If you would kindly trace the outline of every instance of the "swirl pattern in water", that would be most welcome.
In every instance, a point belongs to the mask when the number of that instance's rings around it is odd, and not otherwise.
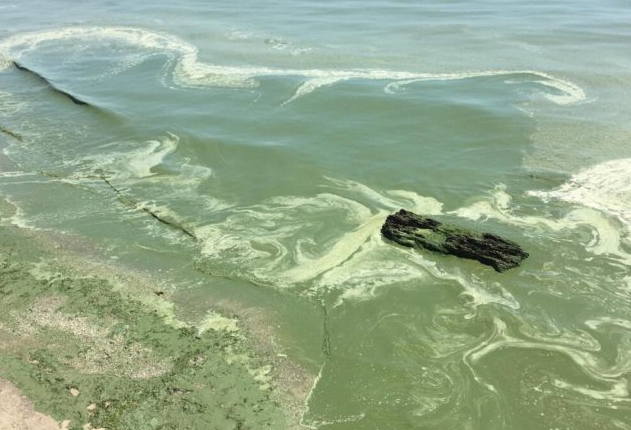
[[[258,46],[254,35],[232,29],[218,36],[226,49],[213,51],[211,37],[155,24],[156,30],[107,25],[87,18],[82,24],[35,31],[12,31],[0,39],[0,187],[3,198],[2,223],[60,243],[86,243],[91,252],[65,264],[89,267],[88,259],[117,265],[118,269],[157,274],[151,301],[132,287],[124,290],[148,307],[160,304],[165,321],[202,339],[208,331],[258,345],[244,354],[231,344],[220,351],[259,391],[286,394],[254,396],[264,405],[282,404],[287,423],[273,428],[369,429],[631,429],[631,318],[631,155],[621,150],[557,172],[523,164],[533,154],[555,160],[537,141],[547,131],[595,110],[603,88],[590,82],[584,88],[553,67],[540,67],[534,55],[518,61],[506,53],[503,67],[419,68],[354,56],[329,42],[281,59],[285,44],[271,36]],[[464,227],[494,232],[517,242],[531,255],[520,267],[500,275],[480,263],[394,246],[379,233],[386,216],[401,208],[451,221]],[[19,62],[90,106],[72,105],[41,82],[11,65]],[[72,333],[73,323],[47,315],[40,326]],[[169,395],[188,396],[202,388],[169,386]],[[262,49],[272,49],[268,63],[248,60]],[[0,343],[0,376],[9,351]],[[98,370],[75,365],[77,378]],[[172,361],[155,356],[165,375]],[[0,341],[5,335],[5,315],[0,311]],[[33,274],[52,261],[39,261],[29,273]],[[61,275],[48,274],[39,277],[50,284]],[[210,417],[209,426],[234,423]],[[43,412],[52,413],[51,404],[39,399]],[[132,346],[149,358],[149,348]]]

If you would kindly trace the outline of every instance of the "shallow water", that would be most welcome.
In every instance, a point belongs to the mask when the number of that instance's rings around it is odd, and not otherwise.
[[[0,5],[0,120],[2,149],[0,191],[19,211],[3,221],[27,228],[66,232],[92,241],[103,259],[162,274],[181,313],[194,320],[222,303],[233,309],[258,309],[272,320],[276,351],[308,370],[316,378],[302,409],[302,425],[321,429],[631,429],[631,398],[628,390],[631,368],[631,239],[631,152],[629,123],[631,11],[625,2],[408,2],[203,2],[186,0],[177,4],[138,2],[28,2]],[[500,274],[477,263],[397,248],[383,241],[378,231],[387,214],[401,208],[434,215],[516,240],[531,254],[522,267]],[[11,66],[16,60],[92,106],[77,106],[33,76]]]

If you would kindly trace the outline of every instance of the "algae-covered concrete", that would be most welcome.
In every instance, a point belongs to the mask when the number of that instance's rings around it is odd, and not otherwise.
[[[168,302],[161,310],[159,303],[166,300],[158,294],[154,299],[138,299],[126,292],[134,288],[123,289],[106,276],[71,266],[56,254],[63,251],[63,245],[47,246],[34,234],[5,224],[0,231],[0,378],[8,381],[32,403],[36,411],[71,429],[281,429],[290,427],[270,379],[270,366],[248,348],[246,342],[230,322],[214,312],[205,327],[193,326],[170,316]]]

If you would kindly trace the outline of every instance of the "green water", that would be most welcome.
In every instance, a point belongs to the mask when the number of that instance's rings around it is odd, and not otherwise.
[[[631,429],[631,327],[630,222],[631,170],[628,117],[630,12],[625,2],[498,3],[494,2],[268,2],[239,4],[186,1],[179,5],[102,2],[75,7],[38,2],[2,6],[0,45],[0,126],[12,133],[0,132],[0,193],[18,212],[2,221],[47,234],[61,232],[88,241],[95,255],[117,267],[157,274],[181,318],[195,324],[212,309],[255,320],[274,354],[281,354],[309,375],[309,386],[295,399],[303,427],[327,429]],[[476,262],[403,249],[383,241],[378,230],[386,216],[401,207],[516,240],[531,255],[521,267],[501,274]],[[92,106],[77,106],[33,76],[10,65],[15,59]]]

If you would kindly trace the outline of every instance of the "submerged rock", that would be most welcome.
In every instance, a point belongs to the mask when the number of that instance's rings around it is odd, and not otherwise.
[[[479,261],[481,263],[493,267],[496,271],[501,272],[519,266],[522,261],[528,257],[528,253],[524,252],[518,244],[504,239],[493,234],[476,232],[464,229],[451,225],[401,209],[396,213],[388,216],[381,230],[384,237],[403,246],[431,251]]]
[[[19,141],[23,141],[23,139],[21,135],[0,125],[0,132],[10,136]]]

